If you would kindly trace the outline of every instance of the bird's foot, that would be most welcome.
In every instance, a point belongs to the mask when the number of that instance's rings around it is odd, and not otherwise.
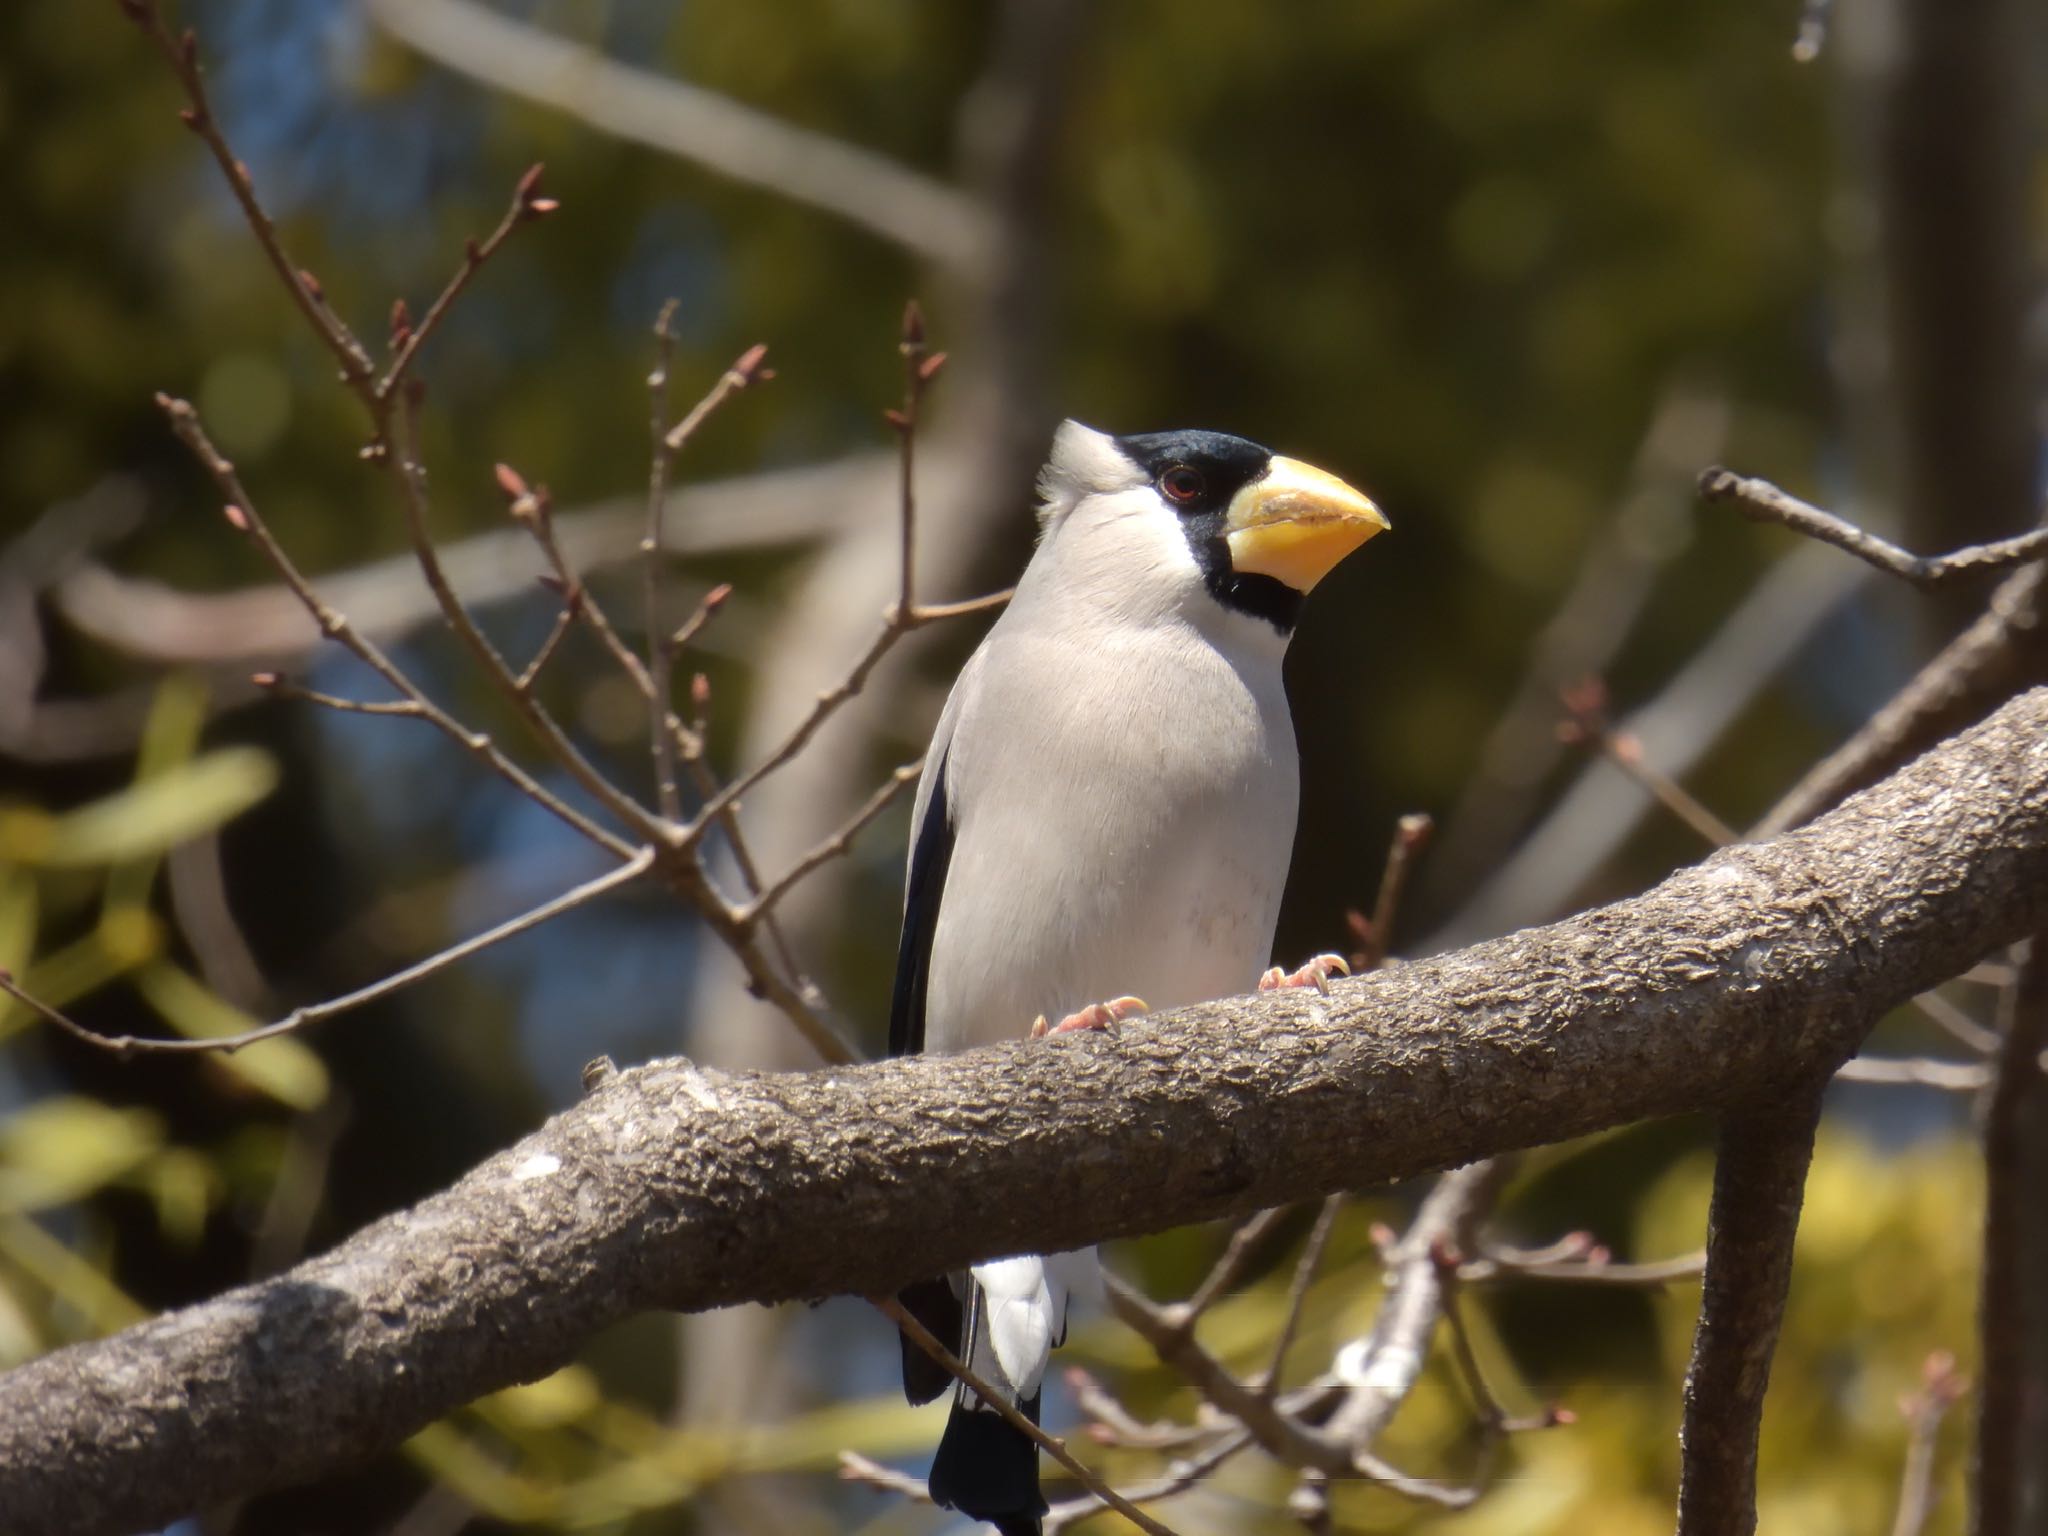
[[[1351,974],[1350,966],[1342,956],[1332,953],[1316,955],[1300,969],[1290,973],[1279,967],[1270,968],[1260,979],[1257,989],[1262,992],[1285,988],[1312,987],[1327,996],[1331,976],[1347,976]]]
[[[1030,1032],[1030,1038],[1037,1039],[1056,1033],[1076,1031],[1114,1030],[1123,1020],[1142,1015],[1148,1011],[1148,1006],[1141,998],[1126,995],[1103,1003],[1092,1003],[1051,1025],[1043,1014],[1035,1020]]]

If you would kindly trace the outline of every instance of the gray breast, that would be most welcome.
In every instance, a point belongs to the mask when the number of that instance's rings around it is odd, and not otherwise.
[[[994,635],[967,683],[949,751],[957,834],[933,946],[926,1035],[928,1049],[954,1049],[1022,1035],[1038,1012],[1054,1017],[1094,1001],[1134,992],[1158,1009],[1247,989],[1267,963],[1295,822],[1298,789],[1295,751],[1275,654],[1232,661],[1190,628],[1166,626],[1112,637]]]

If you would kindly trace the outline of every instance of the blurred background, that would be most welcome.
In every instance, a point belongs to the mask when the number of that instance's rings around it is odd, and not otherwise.
[[[499,459],[549,487],[574,557],[617,613],[637,614],[652,319],[675,297],[679,403],[760,341],[779,377],[731,402],[688,448],[669,525],[671,624],[720,581],[736,593],[684,666],[708,677],[714,759],[729,773],[787,730],[872,633],[894,577],[896,328],[911,296],[948,354],[919,449],[921,596],[936,602],[1009,584],[1030,550],[1032,475],[1062,415],[1118,432],[1206,426],[1253,437],[1371,489],[1396,530],[1319,588],[1289,659],[1305,797],[1279,957],[1346,947],[1400,814],[1437,818],[1392,936],[1395,954],[1427,954],[1641,888],[1705,847],[1625,772],[1558,734],[1560,689],[1593,675],[1646,758],[1741,828],[1892,692],[1983,597],[1923,598],[1692,495],[1698,470],[1725,460],[1929,552],[2029,527],[2040,481],[2043,18],[2017,0],[1651,5],[1612,0],[1114,0],[505,0],[192,0],[219,117],[300,262],[365,337],[401,295],[418,315],[535,160],[562,206],[492,261],[423,357],[422,440],[451,569],[496,639],[528,655],[557,612],[490,473]],[[104,1032],[216,1034],[364,984],[600,871],[590,849],[420,725],[263,699],[253,669],[369,697],[361,670],[317,643],[151,404],[158,389],[191,398],[299,563],[459,715],[515,739],[410,567],[388,480],[358,460],[364,425],[176,111],[176,82],[115,6],[28,0],[0,18],[0,965]],[[272,1272],[435,1189],[575,1098],[589,1057],[800,1067],[813,1058],[680,909],[649,893],[588,908],[365,1011],[231,1058],[117,1061],[0,1011],[0,1364]],[[943,1412],[902,1407],[886,1324],[844,1300],[813,1311],[638,1319],[549,1381],[476,1404],[372,1469],[180,1526],[193,1532],[934,1531],[940,1516],[832,1475],[842,1447],[920,1471]],[[1969,1350],[1979,1171],[1966,1095],[1845,1085],[1823,1133],[1766,1433],[1764,1522],[1864,1533],[1889,1520],[1907,1434],[1898,1406],[1931,1349]],[[1698,1287],[1651,1293],[1510,1285],[1468,1308],[1509,1406],[1564,1401],[1578,1423],[1510,1443],[1487,1498],[1453,1517],[1365,1488],[1338,1499],[1347,1529],[1668,1530],[1680,1376]],[[1531,1157],[1506,1194],[1499,1231],[1533,1243],[1586,1227],[1624,1256],[1664,1257],[1699,1245],[1708,1173],[1702,1125],[1657,1125]],[[746,804],[764,863],[800,852],[922,745],[980,617],[915,636],[806,759]],[[850,1035],[881,1049],[908,803],[876,824],[789,909],[794,940]],[[544,698],[616,778],[646,789],[645,722],[632,692],[578,636],[549,669]],[[1401,1220],[1413,1190],[1360,1197],[1310,1301],[1301,1359],[1367,1328],[1378,1292],[1369,1223]],[[1248,1458],[1165,1512],[1187,1531],[1286,1530],[1287,1477]],[[1412,1471],[1462,1476],[1471,1418],[1453,1374],[1435,1369],[1385,1447]],[[1134,1340],[1098,1322],[1069,1351],[1150,1414],[1188,1409]],[[1291,1263],[1283,1245],[1212,1323],[1217,1350],[1257,1359],[1277,1323]],[[1184,1295],[1223,1236],[1204,1229],[1115,1250],[1157,1296]],[[1941,1443],[1938,1530],[1960,1529],[1961,1428]],[[1878,1037],[1894,1053],[1954,1050],[1904,1017]],[[1128,1450],[1101,1456],[1119,1479],[1156,1465]],[[1964,984],[1951,1001],[1983,1021],[1991,994]]]

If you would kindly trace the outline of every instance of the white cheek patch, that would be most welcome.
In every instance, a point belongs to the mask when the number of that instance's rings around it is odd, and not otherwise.
[[[1083,497],[1115,494],[1144,484],[1143,471],[1131,462],[1108,435],[1068,419],[1057,429],[1048,463],[1040,474],[1039,487],[1042,503],[1039,513],[1040,525],[1047,530],[1062,520]]]

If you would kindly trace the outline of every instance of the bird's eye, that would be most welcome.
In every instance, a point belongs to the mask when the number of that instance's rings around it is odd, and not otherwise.
[[[1197,501],[1203,493],[1204,481],[1199,472],[1185,465],[1174,465],[1161,474],[1158,484],[1164,495],[1173,502],[1187,504]]]

